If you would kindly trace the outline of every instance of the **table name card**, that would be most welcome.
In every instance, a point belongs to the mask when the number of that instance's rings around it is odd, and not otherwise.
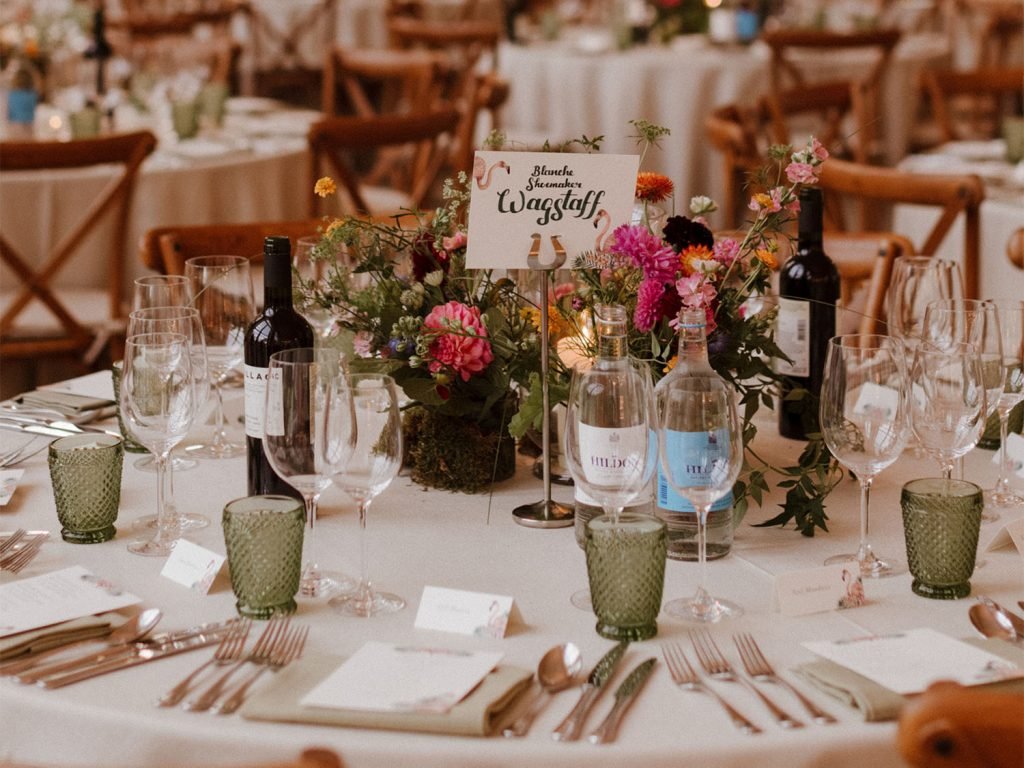
[[[103,613],[139,603],[140,598],[93,574],[80,565],[24,579],[0,586],[0,637],[47,626],[71,619]]]
[[[1015,547],[1020,555],[1024,556],[1024,518],[1020,518],[1005,524],[997,533],[988,544],[984,547],[984,551],[994,551],[1012,546]]]
[[[1012,432],[1008,434],[1006,446],[1006,452],[1009,471],[1014,473],[1019,477],[1024,477],[1024,436]],[[1001,459],[999,451],[995,451],[992,458],[992,463],[998,465]]]
[[[781,613],[788,616],[796,616],[831,610],[858,607],[866,603],[862,582],[856,563],[839,563],[831,565],[783,573],[776,576],[775,587],[777,606]]]
[[[629,223],[632,213],[639,156],[623,155],[482,151],[476,153],[471,189],[466,258],[467,268],[527,269],[527,256],[536,235],[543,241],[538,260],[543,264],[551,263],[552,237],[557,237],[568,256],[567,269],[577,254],[597,250],[616,225]]]
[[[24,473],[24,469],[18,469],[14,470],[8,470],[0,471],[0,506],[5,506],[11,499],[17,487],[19,481]]]
[[[419,629],[435,630],[482,637],[503,638],[517,610],[511,597],[429,586],[425,586],[422,595],[414,626]]]
[[[226,557],[184,539],[179,539],[161,571],[162,576],[201,594],[207,594]]]

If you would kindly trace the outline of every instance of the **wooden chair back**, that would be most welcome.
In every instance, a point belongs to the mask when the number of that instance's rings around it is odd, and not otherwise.
[[[832,156],[851,158],[859,162],[868,162],[869,148],[860,139],[859,132],[847,137],[847,119],[853,112],[855,85],[847,81],[828,81],[770,93],[761,99],[759,107],[761,118],[768,121],[771,144],[802,145],[809,135],[813,135],[823,144]]]
[[[76,355],[91,365],[107,344],[123,333],[126,314],[123,298],[127,225],[137,176],[143,161],[156,147],[156,138],[149,131],[64,142],[0,142],[0,154],[5,172],[84,168],[109,165],[116,171],[75,225],[63,234],[48,254],[21,254],[0,233],[0,258],[16,277],[17,285],[3,287],[9,299],[0,319],[0,358],[17,358],[56,355]],[[106,317],[102,327],[89,327],[76,317],[76,307],[70,305],[52,284],[59,272],[69,268],[82,243],[108,216],[114,219],[114,240],[109,245],[107,264]],[[42,335],[31,335],[18,324],[34,301],[41,302],[55,322],[53,330]]]
[[[963,258],[965,293],[967,298],[978,298],[979,282],[979,209],[985,195],[984,184],[976,175],[947,175],[917,174],[831,158],[821,166],[820,185],[825,192],[825,227],[841,231],[855,231],[886,230],[889,211],[880,211],[880,205],[891,206],[899,202],[939,208],[939,217],[923,240],[914,244],[914,254],[933,256],[950,231],[955,221],[962,215],[964,223]],[[848,225],[847,206],[852,203],[859,212],[860,224],[853,227]]]
[[[444,54],[423,50],[359,49],[334,46],[328,55],[324,73],[324,84],[321,108],[325,115],[348,114],[365,117],[389,114],[404,114],[429,110],[443,102],[453,103],[452,82],[454,74]]]
[[[764,164],[766,147],[762,146],[759,135],[762,122],[756,108],[744,108],[737,105],[724,105],[713,110],[705,119],[705,133],[711,143],[723,156],[725,187],[721,204],[726,217],[725,226],[729,228],[739,227],[746,217],[748,197],[755,182],[754,176]]]
[[[824,249],[836,265],[841,277],[841,300],[844,313],[856,313],[856,332],[864,334],[886,334],[885,299],[894,261],[898,256],[914,253],[913,243],[906,237],[890,232],[868,232],[848,233],[828,232],[824,240]]]
[[[926,70],[921,73],[922,85],[929,98],[941,141],[996,138],[1000,135],[1002,118],[1007,115],[1024,113],[1024,66],[1014,67],[992,67],[967,71],[950,69]]]
[[[200,3],[185,4],[171,0],[121,0],[121,15],[109,19],[109,25],[112,30],[124,32],[134,41],[153,38],[192,36],[198,33],[202,38],[211,34],[228,34],[234,15],[240,11],[242,4],[236,0],[206,0]]]
[[[343,207],[345,213],[378,214],[418,209],[423,205],[436,183],[451,146],[451,140],[459,123],[460,115],[454,108],[443,108],[418,114],[365,117],[338,117],[328,118],[312,125],[308,135],[310,151],[310,216],[318,215],[319,199],[313,192],[315,181],[326,172],[332,175],[347,199]],[[392,180],[391,188],[402,193],[403,203],[389,211],[370,204],[371,197],[358,163],[376,150],[407,147],[409,160],[401,179]]]
[[[975,54],[973,64],[976,68],[1001,67],[1024,64],[1024,6],[1017,0],[953,0],[950,25],[952,34],[966,28]],[[954,35],[954,43],[960,42]]]

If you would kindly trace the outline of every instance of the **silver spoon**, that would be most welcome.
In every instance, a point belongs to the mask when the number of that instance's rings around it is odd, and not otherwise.
[[[509,726],[503,730],[503,735],[510,738],[524,736],[537,715],[553,694],[572,685],[582,668],[582,655],[578,647],[571,642],[551,648],[544,655],[538,664],[537,677],[542,689],[537,694],[526,711]]]
[[[971,621],[975,628],[983,635],[990,638],[998,638],[1014,642],[1020,638],[1014,629],[1012,624],[1003,612],[995,609],[990,604],[978,602],[970,607],[969,614]]]
[[[1024,619],[1013,613],[994,600],[984,595],[979,595],[978,601],[990,607],[994,611],[1001,614],[1003,618],[1007,620],[1018,637],[1024,638]]]
[[[96,639],[91,638],[44,651],[24,661],[19,669],[13,670],[5,667],[3,671],[4,675],[15,675],[18,681],[24,683],[34,682],[41,677],[76,666],[82,661],[79,657],[38,667],[39,662],[76,645],[92,642]],[[162,612],[154,607],[145,610],[128,620],[104,639],[106,647],[97,653],[106,653],[121,646],[126,646],[142,638],[152,630],[162,618]]]

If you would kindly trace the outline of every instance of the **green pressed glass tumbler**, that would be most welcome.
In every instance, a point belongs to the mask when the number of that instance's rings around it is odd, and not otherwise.
[[[106,434],[85,433],[61,438],[50,444],[48,451],[48,463],[58,519],[62,525],[61,536],[66,542],[82,544],[100,543],[113,538],[117,532],[114,526],[119,508],[124,449],[121,438]]]
[[[902,487],[901,503],[909,568],[913,577],[912,589],[915,594],[934,599],[956,599],[968,596],[971,590],[969,579],[974,569],[984,500],[981,488],[972,482],[938,478],[912,480]]]
[[[667,530],[664,522],[650,515],[626,513],[618,516],[602,515],[591,519],[586,528],[585,549],[592,604],[598,620],[596,627],[598,634],[609,639],[638,641],[653,637],[657,632],[656,619],[661,607],[667,551]]]
[[[237,598],[236,606],[240,615],[255,619],[267,619],[276,614],[290,614],[296,610],[295,596],[299,589],[305,521],[305,508],[301,501],[290,497],[274,495],[244,497],[230,502],[224,508],[222,523],[232,588]]]

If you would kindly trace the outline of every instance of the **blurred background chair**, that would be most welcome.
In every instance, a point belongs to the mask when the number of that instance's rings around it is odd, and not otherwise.
[[[922,85],[929,98],[936,125],[938,143],[956,140],[997,138],[1000,134],[1002,119],[1008,115],[1024,115],[1024,66],[1012,67],[992,67],[967,71],[948,69],[922,71]]]
[[[952,0],[949,24],[953,45],[961,44],[964,36],[973,53],[973,61],[957,63],[971,68],[999,67],[1024,64],[1024,5],[1018,0]]]

